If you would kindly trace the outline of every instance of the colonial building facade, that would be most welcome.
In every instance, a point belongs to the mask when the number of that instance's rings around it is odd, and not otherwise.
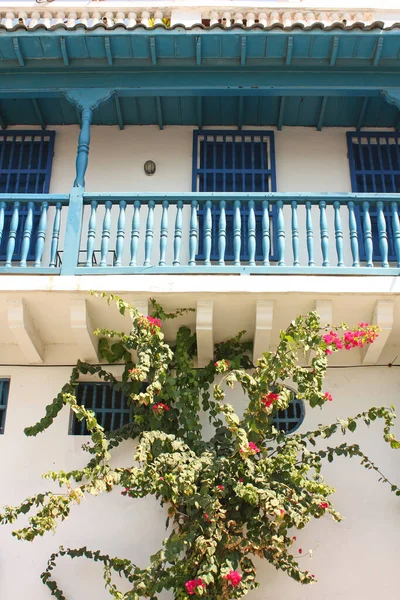
[[[373,405],[399,405],[400,264],[400,8],[397,1],[344,0],[238,1],[161,0],[152,4],[134,0],[25,2],[0,0],[0,504],[15,504],[43,486],[40,475],[49,469],[68,469],[84,464],[80,448],[85,437],[66,409],[52,427],[36,439],[26,439],[22,429],[38,420],[67,378],[77,358],[98,362],[96,327],[129,328],[128,321],[87,293],[91,290],[117,292],[147,315],[149,297],[154,297],[168,310],[187,306],[196,310],[180,319],[197,332],[198,365],[205,365],[213,356],[213,345],[244,329],[254,344],[254,359],[277,344],[279,333],[296,315],[317,309],[324,324],[370,322],[381,326],[380,338],[368,348],[333,356],[327,380],[335,401],[321,413],[298,406],[281,421],[288,432],[354,414]],[[302,548],[313,549],[312,567],[320,582],[303,588],[268,566],[260,569],[260,587],[251,600],[398,599],[396,558],[400,526],[398,500],[367,471],[345,460],[326,468],[326,478],[338,489],[334,503],[347,519],[339,525],[324,519],[298,535]],[[39,577],[49,555],[61,544],[78,547],[86,544],[145,564],[163,538],[164,511],[150,500],[127,503],[124,498],[107,497],[87,500],[55,534],[31,544],[15,541],[6,527],[0,530],[0,599],[44,600],[50,596]],[[109,598],[95,567],[64,563],[56,573],[69,599]],[[105,427],[113,430],[130,417],[128,408],[89,378],[80,387],[80,401],[89,403]],[[399,482],[398,457],[381,444],[379,431],[372,428],[353,437],[390,478]],[[130,460],[133,446],[118,449],[120,460]],[[173,342],[177,324],[165,328],[166,338]],[[241,395],[234,391],[232,400],[240,406]]]

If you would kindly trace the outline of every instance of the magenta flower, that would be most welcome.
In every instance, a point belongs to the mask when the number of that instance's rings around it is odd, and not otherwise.
[[[201,578],[197,578],[197,579],[190,580],[185,583],[185,586],[187,591],[189,595],[193,595],[196,593],[196,589],[200,587],[201,588],[205,588],[206,586],[202,579]]]
[[[227,574],[222,577],[227,580],[231,583],[233,587],[237,587],[240,583],[242,579],[242,575],[238,572],[234,570],[232,570]]]

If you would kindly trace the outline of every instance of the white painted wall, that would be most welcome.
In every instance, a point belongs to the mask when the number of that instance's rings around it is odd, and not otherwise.
[[[116,127],[92,126],[91,131],[90,153],[86,180],[86,192],[190,192],[192,184],[192,145],[193,127],[170,126],[161,131],[155,126],[127,126],[122,132]],[[277,188],[281,192],[350,192],[351,188],[346,141],[346,128],[327,128],[319,132],[312,128],[288,127],[275,133]],[[54,157],[50,193],[68,193],[75,177],[75,161],[79,128],[75,126],[52,127],[56,132]],[[150,177],[145,175],[143,165],[149,158],[155,162],[157,169],[155,175]]]
[[[297,547],[315,550],[312,561],[305,556],[301,561],[304,567],[311,570],[320,581],[314,586],[302,587],[264,563],[259,571],[260,589],[247,597],[252,600],[374,600],[378,597],[387,600],[396,600],[398,596],[398,538],[400,530],[399,500],[382,484],[377,483],[377,475],[359,466],[355,460],[339,459],[325,468],[326,480],[338,488],[334,498],[335,506],[347,519],[339,525],[325,517],[302,532],[297,532]],[[124,498],[116,491],[112,495],[89,499],[73,510],[69,519],[62,524],[55,535],[49,535],[32,543],[20,542],[11,537],[11,527],[0,528],[0,600],[46,600],[51,596],[39,579],[50,553],[57,550],[58,546],[86,546],[115,555],[126,556],[144,566],[165,535],[164,527],[165,513],[151,498],[135,501]],[[12,377],[5,432],[0,438],[0,505],[18,502],[27,495],[50,488],[49,482],[42,482],[39,475],[50,469],[69,469],[83,465],[85,456],[79,448],[87,438],[68,436],[69,413],[65,408],[50,430],[36,438],[25,438],[23,428],[43,416],[46,405],[68,378],[69,368],[33,368],[1,367],[0,377]],[[373,405],[396,403],[399,411],[400,370],[370,367],[362,369],[331,370],[328,375],[325,388],[333,394],[334,401],[320,410],[307,410],[303,430],[315,427],[320,422],[329,423],[340,417],[352,415]],[[85,562],[65,559],[55,572],[68,598],[75,600],[106,600],[109,596],[102,586],[101,569]],[[335,442],[354,441],[380,466],[385,474],[399,485],[398,454],[382,443],[380,427],[374,423],[369,430],[362,428],[350,437],[337,436]],[[115,464],[129,464],[134,447],[131,441],[117,451]],[[230,397],[238,407],[242,404],[240,393],[235,392]],[[159,600],[171,600],[172,596],[165,593]]]

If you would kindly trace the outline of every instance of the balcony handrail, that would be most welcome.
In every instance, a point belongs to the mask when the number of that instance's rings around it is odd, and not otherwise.
[[[0,202],[6,202],[10,203],[19,202],[25,204],[32,202],[39,204],[42,202],[46,202],[50,205],[55,205],[60,202],[63,205],[68,206],[69,202],[69,194],[48,194],[28,193],[24,194],[20,193],[0,193]]]

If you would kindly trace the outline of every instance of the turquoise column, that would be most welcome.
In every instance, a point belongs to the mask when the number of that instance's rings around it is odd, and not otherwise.
[[[248,228],[248,242],[249,266],[255,266],[256,264],[255,260],[256,250],[256,229],[255,208],[255,204],[254,200],[250,200],[249,203]]]
[[[113,93],[111,89],[89,88],[85,90],[74,89],[62,90],[64,97],[80,112],[81,127],[79,135],[76,162],[76,176],[70,195],[65,235],[65,241],[61,271],[61,275],[73,275],[78,264],[81,240],[81,234],[84,208],[83,195],[85,183],[85,176],[88,164],[90,140],[90,128],[94,110],[103,102],[109,99]],[[88,265],[89,257],[88,255],[86,264],[90,269],[93,264]]]
[[[45,241],[47,226],[47,214],[49,203],[46,201],[42,203],[42,210],[38,229],[36,246],[34,267],[40,267],[42,259],[44,249]]]
[[[51,246],[49,267],[56,267],[57,263],[57,257],[59,238],[60,229],[61,221],[61,215],[62,205],[59,201],[56,206],[53,224],[53,229]]]
[[[366,259],[366,267],[373,267],[372,256],[373,258],[373,248],[372,231],[370,215],[369,210],[369,202],[365,201],[363,204],[364,214],[363,222],[364,226],[364,244]]]
[[[283,204],[283,200],[277,200],[277,239],[278,261],[278,266],[285,266],[285,229],[284,225]]]
[[[13,211],[11,219],[8,240],[6,250],[6,258],[5,267],[12,267],[12,260],[15,248],[16,238],[19,222],[19,214],[20,202],[16,201],[13,205]]]
[[[310,201],[306,201],[306,232],[307,242],[308,262],[308,266],[315,266],[314,257],[314,237],[313,233],[312,210],[312,205]]]
[[[377,218],[379,241],[379,246],[381,257],[382,263],[382,267],[386,268],[389,267],[388,258],[388,243],[386,225],[386,220],[384,214],[382,201],[377,201]]]
[[[198,217],[197,213],[198,201],[196,200],[192,200],[191,205],[190,231],[189,234],[189,266],[196,266],[196,261],[195,259],[197,250],[198,236]]]
[[[154,200],[149,200],[148,205],[148,211],[146,224],[145,243],[145,255],[144,266],[151,266],[151,257],[153,244],[154,230],[154,208],[155,204]]]
[[[321,200],[319,204],[320,210],[320,228],[321,246],[323,261],[322,266],[329,266],[329,242],[327,221],[326,214],[326,202]]]
[[[212,200],[207,200],[205,204],[204,232],[204,254],[205,258],[204,261],[204,265],[209,266],[211,265],[211,259],[212,237]]]
[[[235,267],[240,265],[241,241],[241,204],[239,200],[234,200],[234,208],[233,231],[233,241],[234,263]]]
[[[115,266],[122,266],[122,261],[124,245],[125,235],[126,217],[125,212],[127,203],[124,199],[120,203],[120,209],[117,227],[116,252],[116,259]]]
[[[83,108],[81,115],[82,124],[79,136],[76,163],[76,177],[74,183],[74,187],[80,187],[84,188],[85,184],[85,178],[88,162],[90,139],[90,127],[93,115],[93,110],[90,108]]]

